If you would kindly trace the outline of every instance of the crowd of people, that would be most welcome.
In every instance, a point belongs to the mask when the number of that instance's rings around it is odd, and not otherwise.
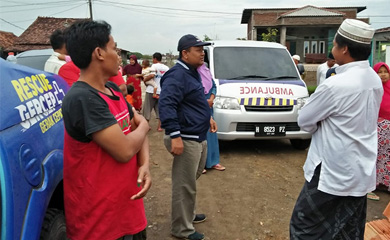
[[[65,128],[64,151],[64,200],[68,239],[146,239],[146,218],[142,199],[151,187],[151,178],[149,168],[149,144],[147,135],[150,130],[149,123],[153,109],[158,121],[157,131],[161,133],[165,129],[164,141],[169,152],[173,155],[172,176],[172,236],[190,239],[203,239],[204,235],[195,231],[193,224],[206,221],[206,214],[195,214],[196,180],[207,167],[221,171],[226,170],[219,162],[219,148],[216,134],[217,126],[212,117],[213,100],[216,94],[215,84],[208,69],[204,64],[203,42],[192,35],[185,35],[179,42],[180,60],[172,69],[162,63],[162,55],[157,52],[153,54],[152,65],[145,59],[140,66],[135,55],[129,55],[129,64],[122,68],[122,60],[117,51],[110,25],[103,21],[82,21],[74,24],[64,31],[58,30],[53,33],[50,40],[54,52],[46,62],[45,70],[59,75],[69,84],[70,88],[63,102],[62,110]],[[146,85],[145,99],[143,103],[141,83]],[[191,115],[194,121],[185,121]]]
[[[129,56],[129,64],[121,68],[122,60],[117,51],[110,25],[103,21],[82,21],[74,24],[64,31],[55,31],[50,39],[54,52],[45,65],[45,70],[61,75],[71,87],[64,100],[62,108],[65,127],[64,154],[64,193],[67,236],[71,239],[146,239],[146,217],[142,198],[147,194],[152,182],[149,169],[149,123],[153,109],[158,121],[157,132],[165,130],[164,143],[167,151],[173,155],[172,172],[171,233],[174,237],[195,240],[204,239],[204,235],[196,231],[194,225],[207,219],[206,214],[196,213],[196,180],[209,169],[222,171],[226,168],[220,164],[216,122],[213,118],[213,102],[216,95],[216,86],[204,57],[203,47],[210,44],[190,34],[184,35],[178,42],[179,59],[171,69],[162,62],[162,55],[157,52],[152,55],[152,65],[145,59],[140,66],[135,55]],[[336,34],[327,62],[319,66],[317,76],[318,88],[299,113],[298,123],[301,128],[313,134],[312,141],[304,167],[305,182],[293,211],[290,224],[290,239],[333,239],[351,235],[363,240],[367,201],[377,186],[383,186],[390,192],[390,69],[386,63],[381,62],[371,68],[367,60],[371,52],[371,41],[374,31],[369,25],[357,20],[346,19],[341,25]],[[292,56],[301,75],[304,71],[299,56]],[[146,86],[145,96],[142,100],[142,83]],[[333,74],[326,73],[333,68]]]

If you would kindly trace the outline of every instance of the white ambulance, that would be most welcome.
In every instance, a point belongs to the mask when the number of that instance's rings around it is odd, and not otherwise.
[[[217,87],[217,94],[214,104],[214,118],[218,125],[218,136],[219,140],[262,139],[290,139],[292,146],[298,149],[305,149],[310,145],[311,134],[300,129],[297,123],[298,112],[302,108],[309,96],[306,85],[300,76],[286,47],[277,43],[254,41],[212,41],[212,45],[205,47],[205,61],[209,66]]]

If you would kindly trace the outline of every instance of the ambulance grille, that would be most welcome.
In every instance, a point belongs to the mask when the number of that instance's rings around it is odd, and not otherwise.
[[[263,122],[259,123],[255,123],[249,122],[251,123],[245,122],[240,122],[238,123],[237,124],[236,131],[239,132],[254,132],[255,130],[255,126],[261,124],[278,125],[282,125],[286,126],[286,131],[300,131],[300,128],[296,122],[282,122],[278,123],[274,122],[270,123]]]
[[[289,105],[291,106],[245,106],[245,110],[249,112],[282,112],[291,111],[293,110],[293,106]]]

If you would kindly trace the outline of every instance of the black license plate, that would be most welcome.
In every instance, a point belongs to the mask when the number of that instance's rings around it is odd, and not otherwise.
[[[286,127],[283,125],[273,125],[269,124],[271,125],[255,125],[255,136],[285,136],[286,134],[286,130],[285,132]]]

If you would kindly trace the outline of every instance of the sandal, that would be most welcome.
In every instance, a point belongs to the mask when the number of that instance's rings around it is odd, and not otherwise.
[[[203,169],[202,174],[204,174],[208,171],[206,169]]]
[[[224,171],[226,168],[220,164],[217,164],[211,167],[214,169],[220,171]]]
[[[372,192],[371,192],[367,194],[367,199],[374,200],[375,201],[379,201],[380,199],[380,197],[374,193]]]

